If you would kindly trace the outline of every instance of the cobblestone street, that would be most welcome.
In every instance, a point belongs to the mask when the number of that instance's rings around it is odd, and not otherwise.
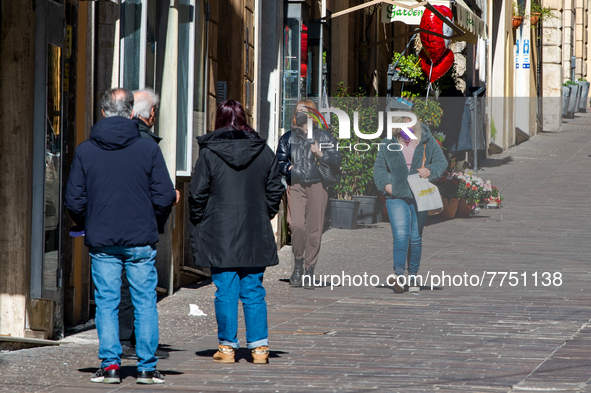
[[[329,230],[324,234],[317,275],[378,275],[380,282],[319,288],[313,291],[290,288],[287,281],[293,267],[290,246],[280,250],[280,265],[267,270],[265,281],[269,313],[271,359],[268,365],[253,365],[245,348],[238,353],[239,362],[232,365],[213,363],[211,357],[217,347],[213,303],[215,287],[208,280],[193,287],[185,287],[159,302],[160,341],[171,357],[157,363],[167,382],[160,386],[135,385],[135,361],[123,360],[122,385],[93,384],[88,380],[98,366],[96,329],[91,329],[66,337],[59,346],[0,353],[0,392],[204,391],[251,392],[420,392],[427,391],[456,392],[560,391],[591,392],[591,274],[589,252],[591,237],[591,114],[577,114],[576,119],[566,120],[560,132],[543,132],[525,143],[487,159],[478,175],[498,186],[504,197],[503,208],[484,210],[468,219],[445,220],[430,217],[425,228],[420,274],[430,276],[419,293],[396,294],[384,283],[392,270],[392,235],[388,222],[366,226],[356,230]],[[189,316],[189,304],[197,304],[208,316]],[[241,319],[239,337],[244,345],[244,326]],[[505,277],[491,272],[516,272]],[[448,282],[435,281],[448,274]]]

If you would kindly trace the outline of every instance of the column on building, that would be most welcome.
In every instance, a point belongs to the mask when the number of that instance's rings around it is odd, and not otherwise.
[[[588,0],[579,0],[576,2],[575,15],[575,49],[576,63],[575,76],[577,79],[584,78],[587,72],[586,68],[587,50],[586,43],[587,45],[587,10]]]
[[[571,79],[572,72],[571,68],[573,64],[572,64],[571,60],[574,55],[575,33],[576,7],[575,9],[576,0],[564,0],[562,16],[563,29],[562,36],[562,56],[563,78],[563,82]]]
[[[549,18],[543,21],[543,29],[544,35],[542,60],[543,58],[542,73],[544,77],[542,82],[543,100],[543,130],[550,131],[556,130],[561,127],[562,119],[561,99],[562,93],[562,84],[568,75],[564,76],[564,70],[562,65],[563,59],[563,41],[562,0],[543,0],[542,6],[551,8],[555,18]],[[569,68],[565,71],[570,72]],[[570,65],[570,58],[568,62]]]
[[[530,18],[524,18],[522,25],[515,30],[516,45],[515,80],[515,122],[517,143],[527,139],[536,133],[537,124],[536,119],[537,112],[536,101],[531,94],[531,88],[535,83],[535,76],[532,72],[536,66],[534,62],[535,32],[532,28]],[[525,3],[525,11],[529,14],[531,7],[531,0]]]
[[[514,31],[512,27],[512,7],[510,2],[491,1],[488,23],[490,28],[489,47],[490,80],[488,92],[491,130],[489,147],[493,153],[498,153],[512,146],[515,142],[514,113],[515,109],[512,102],[512,98],[514,91],[515,53],[514,42]]]

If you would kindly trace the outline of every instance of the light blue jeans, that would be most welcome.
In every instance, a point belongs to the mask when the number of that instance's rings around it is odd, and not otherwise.
[[[393,267],[396,275],[403,275],[405,271],[407,259],[408,259],[408,272],[409,276],[418,274],[422,250],[422,227],[428,212],[417,212],[417,208],[414,199],[404,198],[399,199],[386,199],[386,206],[390,220],[393,236]]]
[[[90,248],[90,254],[92,261],[92,275],[95,287],[96,316],[95,320],[99,339],[99,358],[102,359],[101,367],[105,368],[113,364],[121,365],[120,357],[122,349],[119,339],[119,325],[118,316],[121,293],[121,279],[122,269],[125,268],[129,283],[135,318],[136,352],[139,359],[137,363],[137,371],[155,371],[157,360],[154,355],[158,345],[159,336],[156,287],[157,283],[157,272],[155,267],[156,249],[154,245],[138,247],[115,246]]]
[[[261,346],[268,346],[267,308],[265,299],[266,291],[262,284],[265,267],[259,268],[211,268],[212,279],[217,288],[216,293],[215,306],[216,318],[218,326],[218,340],[221,345],[228,345],[235,349],[239,349],[239,341],[237,337],[238,321],[238,300],[242,300],[245,320],[247,348],[252,349]]]

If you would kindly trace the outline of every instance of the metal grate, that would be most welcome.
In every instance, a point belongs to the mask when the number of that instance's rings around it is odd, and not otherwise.
[[[219,81],[217,82],[216,91],[216,105],[218,105],[224,101],[226,100],[227,92],[227,82],[225,81]]]

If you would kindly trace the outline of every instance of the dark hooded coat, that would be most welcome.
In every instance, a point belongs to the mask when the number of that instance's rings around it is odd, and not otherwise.
[[[189,204],[190,208],[190,220],[194,227],[191,234],[195,265],[202,267],[233,268],[250,267],[264,267],[278,264],[277,248],[270,220],[277,214],[285,188],[281,182],[281,177],[275,155],[266,143],[254,130],[238,130],[226,127],[198,138],[200,149],[190,186]]]
[[[156,244],[158,240],[158,226],[162,227],[170,214],[172,205],[176,198],[176,193],[160,149],[154,141],[140,137],[137,121],[117,116],[103,119],[92,127],[89,140],[82,142],[76,149],[65,193],[65,204],[74,222],[85,230],[85,245],[93,247],[118,246],[134,247]]]

